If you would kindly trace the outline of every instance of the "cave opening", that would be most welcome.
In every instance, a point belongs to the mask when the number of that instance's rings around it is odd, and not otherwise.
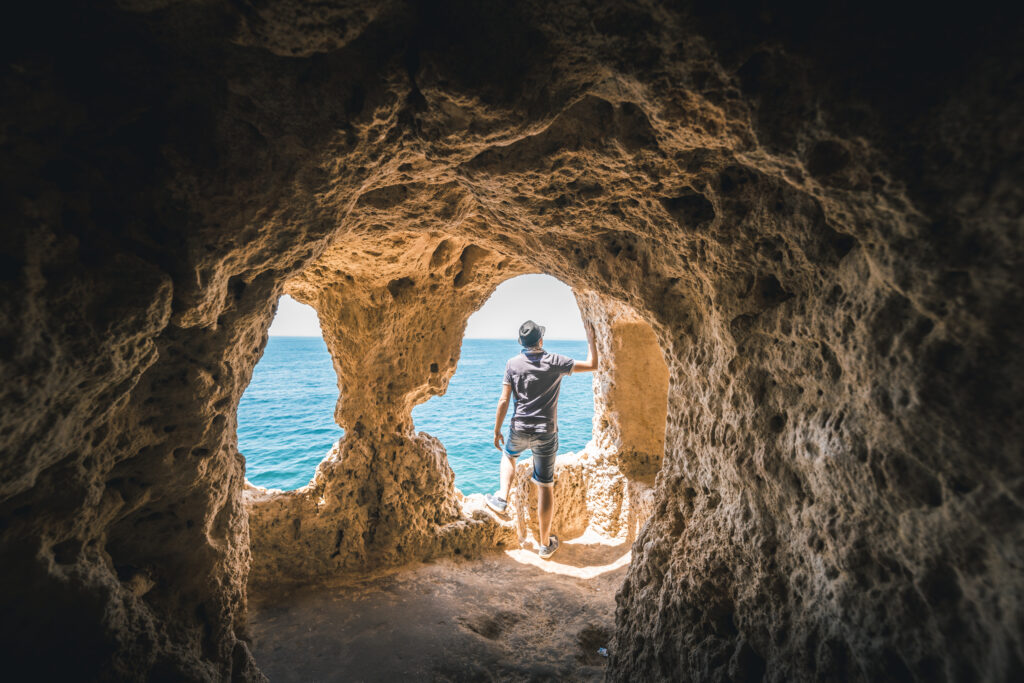
[[[583,660],[597,672],[607,663],[597,650],[608,645],[613,628],[614,596],[632,561],[631,545],[654,508],[654,480],[664,453],[669,373],[656,329],[614,290],[598,281],[568,281],[546,263],[524,264],[493,243],[477,244],[466,235],[412,233],[382,240],[374,234],[347,243],[283,284],[285,292],[316,309],[339,389],[334,418],[345,432],[317,467],[312,481],[297,490],[277,491],[249,486],[245,491],[251,558],[248,592],[253,651],[261,667],[273,676],[295,668],[297,651],[313,631],[329,648],[381,647],[351,615],[354,585],[374,585],[375,619],[398,619],[389,608],[397,598],[420,606],[437,623],[452,622],[447,629],[434,629],[457,641],[515,628],[530,643],[544,640],[528,613],[539,608],[526,602],[499,606],[501,577],[509,571],[529,572],[561,595],[553,609],[572,627],[552,648],[571,648],[575,654],[567,674]],[[580,336],[581,318],[594,322],[602,360],[596,373],[570,377],[562,389],[559,411],[560,432],[575,425],[576,439],[561,442],[556,468],[554,531],[564,543],[557,557],[546,561],[538,558],[536,491],[529,478],[530,459],[521,457],[506,518],[487,510],[481,492],[495,490],[499,462],[489,441],[505,360],[520,349],[514,340],[497,341],[495,358],[486,359],[494,380],[462,396],[458,387],[457,362],[473,361],[464,337],[474,338],[474,311],[493,318],[514,335],[522,318],[532,317],[548,327],[546,348],[582,359],[587,355],[585,341],[565,342],[557,337]],[[430,402],[485,438],[470,451],[484,475],[478,490],[458,487],[456,449],[446,443],[445,425],[430,425]],[[502,303],[499,290],[532,279],[555,289],[565,300],[549,317]],[[471,597],[456,610],[438,607],[437,583],[459,583]],[[417,559],[440,561],[425,568],[403,570],[397,583],[376,584],[379,571]],[[410,631],[395,649],[428,642],[433,635]],[[324,602],[326,580],[334,586],[330,615],[314,613]],[[280,620],[306,624],[301,641]],[[274,600],[281,586],[292,586],[287,605]],[[583,597],[575,585],[582,580],[592,587]],[[497,608],[497,620],[480,612]],[[473,421],[472,402],[481,411]],[[304,675],[320,675],[314,665]],[[455,568],[444,561],[464,561]]]
[[[500,283],[483,306],[469,317],[460,351],[457,369],[445,392],[413,408],[412,415],[417,429],[439,438],[444,445],[449,464],[455,473],[455,486],[464,494],[488,493],[495,489],[500,454],[493,447],[492,438],[495,406],[501,387],[506,360],[519,352],[520,346],[515,339],[519,323],[531,318],[546,326],[545,349],[579,359],[585,358],[587,349],[580,310],[571,288],[552,276],[528,273]],[[565,377],[561,384],[558,414],[559,426],[559,453],[581,451],[591,439],[593,432],[593,391],[592,374],[576,374]],[[501,429],[507,434],[511,408]]]
[[[382,306],[394,307],[382,318],[421,321],[430,329],[451,328],[442,345],[406,333],[407,345],[385,344],[389,358],[411,359],[427,387],[406,385],[390,426],[379,433],[355,422],[320,466],[311,485],[294,492],[247,491],[253,569],[249,585],[251,649],[262,670],[273,677],[330,675],[330,667],[343,666],[350,675],[400,675],[402,667],[474,666],[511,673],[509,656],[499,650],[480,651],[480,642],[514,637],[538,650],[538,657],[566,676],[603,672],[614,628],[615,595],[630,568],[633,542],[654,508],[654,482],[664,452],[669,380],[662,344],[654,328],[630,305],[606,293],[572,288],[554,276],[516,273],[529,267],[485,269],[507,259],[500,252],[452,245],[453,237],[439,237],[418,245],[421,257],[435,262],[433,274],[409,268],[347,284],[346,302],[364,298],[377,314]],[[531,317],[548,327],[545,348],[584,359],[586,342],[557,339],[580,331],[583,317],[595,323],[602,362],[594,374],[579,375],[576,395],[564,384],[559,405],[559,432],[575,421],[584,424],[578,449],[560,446],[556,469],[554,530],[564,544],[550,561],[538,558],[536,489],[529,480],[530,458],[520,458],[506,519],[487,511],[481,494],[496,485],[498,463],[489,441],[505,360],[520,349],[516,341],[487,339],[496,350],[476,358],[465,345],[489,325],[477,325],[473,315],[498,320],[499,328],[517,330],[520,318]],[[470,454],[483,465],[485,482],[479,491],[459,490],[456,458],[442,423],[431,425],[418,411],[437,401],[443,416],[455,414],[460,426],[483,435]],[[461,279],[461,288],[449,290],[458,302],[459,289],[474,284],[480,289],[450,319],[423,294],[457,280],[437,253],[457,254],[455,273],[465,273],[465,253],[476,252],[475,279]],[[285,287],[318,304],[327,340],[352,334],[354,314],[330,314],[331,301],[341,300],[336,290],[314,294],[294,280]],[[533,279],[548,287],[548,298],[562,294],[564,306],[549,317],[510,305],[499,290],[505,285],[513,300],[522,296],[515,283]],[[492,365],[483,386],[459,390],[456,360]],[[436,527],[418,531],[419,520],[438,513],[435,501],[417,496],[428,485],[454,504]],[[407,547],[417,548],[432,562],[381,574],[380,566],[408,564]],[[520,594],[505,587],[512,575],[544,587],[537,594]],[[386,514],[391,556],[372,556]],[[563,626],[557,637],[533,617],[540,610]],[[299,656],[309,648],[335,653],[329,663]],[[362,411],[341,399],[338,414],[360,416]],[[386,634],[365,627],[365,619],[393,625]],[[352,386],[345,367],[336,362],[339,386]],[[381,381],[396,382],[395,363]],[[281,585],[290,585],[285,602],[277,598]],[[381,654],[367,665],[365,652]],[[328,341],[333,353],[347,347]],[[443,662],[430,653],[448,651]],[[575,417],[567,406],[580,403]],[[473,420],[474,401],[481,413]],[[387,335],[387,324],[375,331]]]
[[[490,367],[493,382],[476,387],[487,375],[479,375],[463,388],[455,377],[458,358],[476,329],[516,330],[521,316],[544,317],[528,298],[542,299],[551,316],[548,348],[585,358],[585,340],[559,340],[558,336],[581,336],[582,316],[596,324],[603,361],[595,374],[568,378],[560,404],[560,456],[557,468],[567,483],[559,489],[555,525],[565,540],[587,535],[619,544],[634,537],[648,514],[655,476],[662,462],[667,422],[668,371],[659,339],[644,317],[618,296],[589,289],[593,281],[576,290],[554,275],[544,274],[494,248],[486,248],[449,234],[390,236],[382,243],[374,234],[321,257],[332,269],[315,264],[285,282],[283,306],[298,307],[318,322],[338,390],[332,393],[326,373],[319,379],[320,400],[326,405],[335,394],[334,424],[322,430],[339,436],[327,454],[317,444],[304,465],[318,463],[312,480],[301,470],[286,489],[258,480],[262,464],[255,461],[245,494],[252,555],[250,586],[306,582],[327,576],[350,575],[408,560],[410,544],[420,558],[477,554],[485,548],[523,547],[536,533],[536,496],[525,473],[517,477],[510,525],[482,514],[482,492],[493,490],[498,474],[489,434],[505,361],[519,349],[517,342],[484,339],[495,357],[461,359]],[[451,464],[474,458],[478,477],[461,491]],[[295,340],[276,321],[270,329],[268,353]],[[469,433],[471,440],[447,451],[442,438]],[[313,396],[306,388],[300,413],[306,415]],[[417,529],[416,519],[425,515],[436,526]],[[391,537],[385,545],[375,543],[382,532]],[[380,257],[387,248],[403,256]],[[301,440],[297,425],[285,429]],[[514,289],[526,283],[529,297]],[[249,408],[243,398],[240,423]]]
[[[277,312],[269,330],[267,344],[239,403],[237,433],[239,450],[246,459],[246,479],[253,485],[269,489],[294,490],[306,485],[312,479],[316,466],[344,432],[334,421],[334,409],[338,394],[337,381],[330,354],[320,330],[319,320],[313,308],[284,295],[279,298]]]

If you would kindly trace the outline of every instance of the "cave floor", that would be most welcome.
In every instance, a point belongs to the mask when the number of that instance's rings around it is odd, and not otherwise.
[[[266,595],[250,595],[251,647],[258,664],[271,681],[327,681],[602,680],[607,660],[597,650],[607,645],[614,626],[615,593],[622,582],[630,559],[629,545],[587,536],[566,542],[549,562],[538,559],[535,547],[490,554],[475,560],[439,560],[352,582],[308,586]]]

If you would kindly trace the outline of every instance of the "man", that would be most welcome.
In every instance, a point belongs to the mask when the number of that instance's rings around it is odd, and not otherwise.
[[[533,481],[537,488],[539,527],[541,545],[539,557],[549,559],[559,547],[559,541],[550,531],[554,510],[554,467],[558,446],[557,423],[557,405],[561,379],[570,373],[594,371],[599,363],[592,324],[584,322],[588,345],[588,355],[586,361],[576,361],[563,355],[545,352],[542,347],[545,328],[528,319],[519,329],[519,340],[523,352],[507,361],[501,396],[497,406],[493,445],[503,452],[500,469],[500,490],[496,495],[486,494],[485,499],[489,507],[499,513],[505,513],[517,457],[528,449],[533,452]],[[507,410],[510,396],[514,397],[515,404],[507,443],[503,444],[501,429]]]

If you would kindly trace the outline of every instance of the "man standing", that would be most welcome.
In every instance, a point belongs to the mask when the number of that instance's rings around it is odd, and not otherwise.
[[[563,355],[545,352],[542,347],[545,328],[528,319],[519,329],[519,340],[523,352],[507,361],[502,392],[497,407],[493,446],[503,451],[500,469],[500,490],[496,495],[486,494],[485,499],[490,508],[504,514],[515,469],[515,461],[527,448],[533,452],[533,482],[537,487],[539,527],[541,545],[539,557],[549,559],[559,547],[559,541],[550,531],[554,510],[554,469],[558,446],[557,421],[557,406],[561,380],[568,373],[594,371],[599,363],[592,323],[584,322],[588,345],[588,358],[584,361],[576,361]],[[507,410],[510,396],[514,397],[514,409],[507,442],[502,446],[504,440],[501,429]]]

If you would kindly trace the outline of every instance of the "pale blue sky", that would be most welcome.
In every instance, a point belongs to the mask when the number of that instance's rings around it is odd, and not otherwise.
[[[545,275],[524,275],[501,283],[484,306],[468,319],[466,338],[487,338],[515,340],[519,325],[529,318],[546,327],[546,339],[585,339],[581,316],[570,287],[553,277]],[[279,301],[278,311],[268,333],[273,336],[321,336],[319,322],[314,310],[284,294]]]

